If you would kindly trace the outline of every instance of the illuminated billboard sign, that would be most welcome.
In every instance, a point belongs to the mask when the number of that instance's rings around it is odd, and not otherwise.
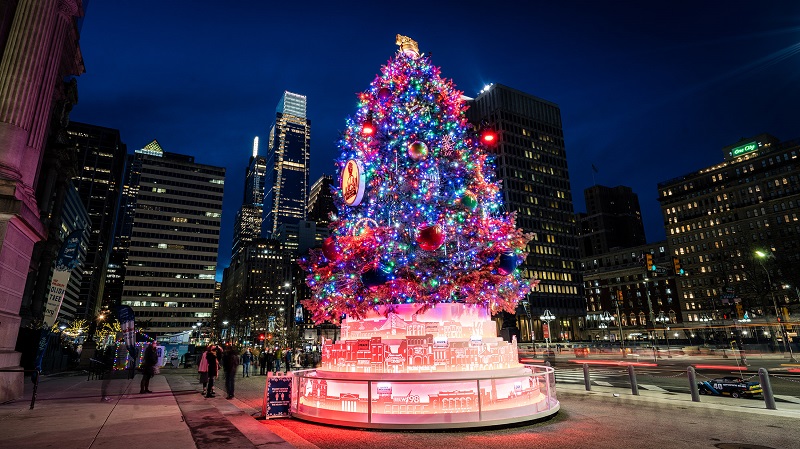
[[[749,142],[749,143],[735,147],[729,152],[732,157],[737,157],[750,152],[754,151],[758,149],[758,142]]]

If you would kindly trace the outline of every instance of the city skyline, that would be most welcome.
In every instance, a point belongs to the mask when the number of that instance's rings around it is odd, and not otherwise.
[[[265,142],[273,106],[285,89],[307,95],[312,132],[310,180],[332,173],[338,135],[357,102],[356,94],[366,88],[378,70],[395,53],[394,34],[410,35],[464,94],[474,98],[486,83],[500,83],[558,104],[563,114],[566,153],[576,213],[584,211],[583,190],[593,184],[630,186],[639,195],[648,243],[665,238],[656,184],[723,161],[721,148],[764,131],[786,141],[800,136],[792,127],[797,115],[791,108],[800,95],[791,85],[798,72],[799,29],[792,19],[800,14],[800,6],[786,1],[768,9],[739,2],[698,6],[689,3],[639,4],[599,4],[575,2],[560,6],[543,3],[518,7],[467,2],[457,10],[435,5],[404,7],[402,11],[329,4],[214,7],[208,2],[160,4],[157,16],[146,2],[135,5],[90,4],[82,30],[81,47],[88,69],[79,79],[80,100],[71,113],[73,120],[119,129],[131,152],[156,138],[173,152],[196,155],[198,162],[225,166],[228,170],[218,272],[228,264],[235,215],[244,183],[242,173],[256,135]],[[281,26],[270,26],[268,17],[297,16],[302,37]],[[145,20],[154,30],[144,34],[134,31]]]

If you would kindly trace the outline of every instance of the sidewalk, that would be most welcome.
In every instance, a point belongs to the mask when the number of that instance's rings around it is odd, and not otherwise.
[[[313,444],[308,442],[324,434],[350,435],[349,431],[288,419],[269,421],[258,419],[266,376],[236,377],[236,399],[226,401],[223,378],[218,384],[216,398],[203,398],[194,369],[165,369],[151,381],[152,394],[138,394],[140,374],[133,380],[121,379],[87,381],[84,373],[55,376],[43,376],[34,410],[29,410],[32,387],[28,379],[24,397],[14,402],[0,405],[0,426],[3,430],[0,449],[32,449],[36,448],[81,449],[113,448],[143,443],[148,447],[164,447],[173,449],[208,448],[242,449],[265,448],[287,449],[292,447],[311,448],[327,446],[318,441]],[[562,406],[562,417],[535,426],[544,431],[577,417],[586,407],[608,411],[615,404],[638,410],[646,406],[688,414],[715,416],[733,413],[745,422],[749,419],[779,420],[789,418],[800,419],[800,404],[778,403],[778,410],[767,410],[760,399],[736,399],[701,396],[701,402],[692,402],[689,394],[640,390],[640,396],[633,396],[629,389],[592,386],[592,391],[587,392],[582,385],[558,383],[557,390]],[[482,430],[482,435],[501,435],[509,430]],[[110,400],[103,400],[103,385]],[[404,433],[390,433],[401,439]],[[363,447],[352,441],[349,447]],[[496,447],[503,447],[501,438]]]
[[[0,426],[3,430],[0,449],[39,449],[43,448],[76,449],[113,448],[143,444],[147,447],[162,447],[175,449],[204,448],[249,449],[266,446],[283,449],[292,447],[232,401],[225,400],[224,389],[218,388],[217,398],[206,399],[200,393],[200,386],[189,382],[181,372],[191,370],[165,370],[150,381],[151,394],[139,394],[140,373],[133,379],[87,380],[87,374],[80,372],[41,377],[34,410],[30,410],[32,387],[30,379],[26,379],[24,396],[19,400],[0,405]],[[108,399],[103,399],[103,387]]]

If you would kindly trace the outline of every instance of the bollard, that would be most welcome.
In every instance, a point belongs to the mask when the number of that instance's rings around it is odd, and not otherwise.
[[[777,410],[777,409],[770,383],[768,370],[764,368],[759,368],[758,374],[759,372],[760,383],[762,387],[762,392],[767,409]]]
[[[696,373],[694,367],[689,366],[687,370],[688,377],[690,385],[690,389],[693,402],[700,402],[699,392],[696,379]]]
[[[631,386],[632,394],[635,395],[639,395],[638,386],[635,371],[633,365],[629,365],[628,368],[628,372]]]
[[[591,383],[588,364],[584,363],[583,366],[584,379],[585,387],[586,391],[591,391]]]

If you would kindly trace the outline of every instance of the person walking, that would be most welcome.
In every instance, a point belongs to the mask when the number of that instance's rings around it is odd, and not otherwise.
[[[259,354],[258,356],[259,370],[259,374],[261,375],[265,375],[266,370],[267,352],[266,350],[262,349]]]
[[[240,361],[239,357],[232,345],[228,345],[223,356],[223,367],[225,374],[226,387],[227,395],[227,399],[232,399],[234,395],[236,372]]]
[[[204,351],[200,357],[198,364],[198,368],[199,378],[201,383],[203,387],[203,392],[205,391],[207,386],[208,380],[208,364],[207,355],[211,346]]]
[[[278,348],[275,353],[275,355],[273,365],[273,375],[277,374],[276,373],[281,371],[281,364],[283,356],[283,352],[282,349]]]
[[[140,384],[140,394],[151,393],[153,392],[149,390],[149,384],[150,380],[155,374],[155,368],[158,361],[157,348],[157,344],[155,340],[149,344],[145,350],[142,363],[143,377]]]
[[[252,355],[248,347],[242,355],[241,361],[243,368],[243,377],[249,377],[250,373],[250,366],[252,359]]]
[[[293,359],[292,355],[292,351],[291,349],[287,349],[284,353],[284,360],[286,368],[285,369],[286,373],[287,373],[292,370],[292,363]]]
[[[219,358],[218,347],[214,347],[206,352],[208,383],[205,397],[210,398],[215,397],[214,388],[214,383],[219,371]]]

